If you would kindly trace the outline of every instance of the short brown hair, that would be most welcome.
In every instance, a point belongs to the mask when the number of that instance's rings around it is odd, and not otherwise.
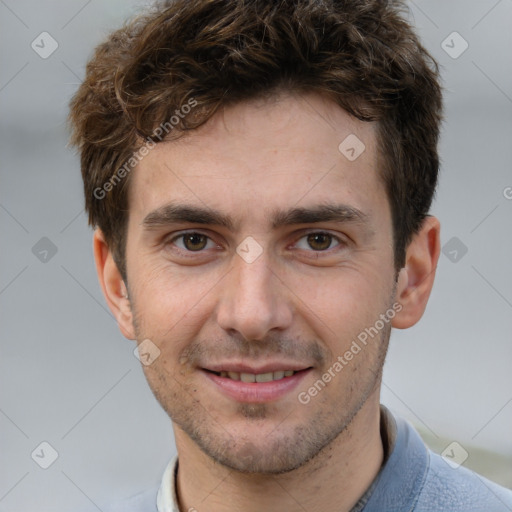
[[[144,144],[163,139],[155,132],[173,116],[178,120],[172,132],[178,134],[201,126],[222,106],[284,91],[322,93],[361,121],[376,121],[380,163],[379,171],[390,203],[393,224],[395,265],[397,270],[403,266],[407,246],[428,213],[436,187],[439,163],[437,145],[442,115],[442,97],[437,64],[421,44],[404,15],[406,8],[401,0],[176,0],[157,3],[151,11],[131,21],[98,46],[87,66],[86,77],[71,102],[72,143],[79,148],[89,223],[102,230],[122,274],[126,279],[125,254],[128,207],[129,168],[123,167]],[[192,100],[195,106],[190,115],[176,116]]]

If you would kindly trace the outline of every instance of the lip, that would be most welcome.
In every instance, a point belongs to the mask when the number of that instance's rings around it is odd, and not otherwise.
[[[221,377],[210,371],[203,369],[202,372],[224,395],[239,402],[252,403],[263,403],[275,401],[285,396],[298,386],[299,384],[313,368],[297,369],[295,374],[289,377],[285,377],[279,380],[259,383],[249,383],[241,381],[237,381],[226,377]],[[222,371],[232,371],[252,373],[264,373],[283,369],[283,365],[271,371],[276,366],[265,366],[255,371],[242,365],[228,366],[222,366]],[[294,369],[288,367],[285,369]]]

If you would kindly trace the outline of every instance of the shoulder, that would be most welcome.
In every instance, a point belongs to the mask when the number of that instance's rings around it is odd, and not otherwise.
[[[374,488],[364,508],[366,512],[512,512],[512,491],[496,484],[462,466],[453,467],[444,459],[430,450],[413,427],[402,418],[393,416],[388,412],[384,411],[393,432],[391,453],[376,479]]]
[[[443,458],[429,450],[429,461],[427,473],[414,510],[416,512],[431,512],[445,510],[452,512],[510,512],[512,508],[512,490],[506,489],[476,473],[462,466],[456,468],[450,467]]]

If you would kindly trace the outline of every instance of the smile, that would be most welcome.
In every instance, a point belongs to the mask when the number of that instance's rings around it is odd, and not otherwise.
[[[222,370],[216,371],[207,369],[203,369],[202,373],[210,382],[219,393],[228,398],[237,402],[250,403],[262,403],[275,401],[292,393],[292,392],[313,368],[309,367],[304,369],[290,370],[292,369],[282,370],[266,371],[255,373],[251,373],[247,371]]]
[[[275,381],[280,380],[284,378],[293,376],[296,372],[292,370],[286,370],[282,371],[278,371],[257,374],[228,371],[214,372],[219,376],[224,378],[228,378],[236,381],[240,381],[248,383],[259,383]]]

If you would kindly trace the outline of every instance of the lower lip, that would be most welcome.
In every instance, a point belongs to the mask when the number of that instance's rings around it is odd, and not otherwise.
[[[224,394],[235,400],[240,402],[257,403],[263,403],[277,400],[289,393],[301,382],[311,369],[307,369],[297,372],[289,377],[285,377],[279,380],[260,383],[249,383],[219,376],[213,373],[207,371],[203,371],[206,377],[210,379]]]

